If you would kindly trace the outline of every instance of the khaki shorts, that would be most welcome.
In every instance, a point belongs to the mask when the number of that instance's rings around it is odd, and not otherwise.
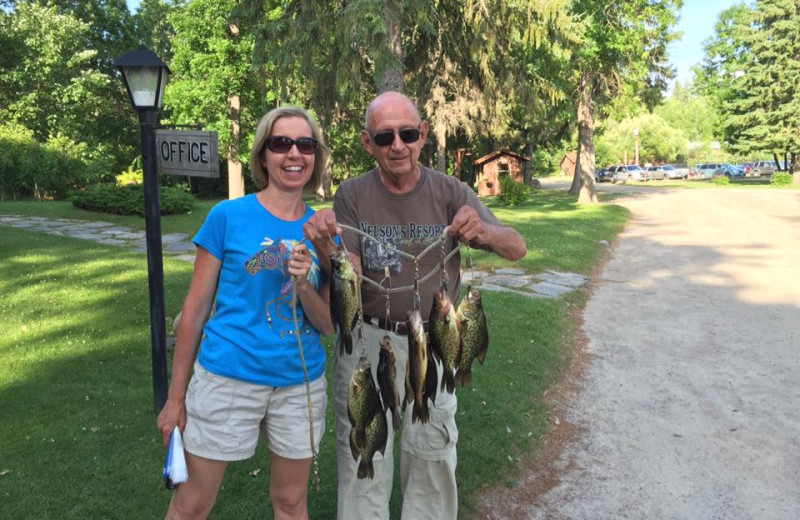
[[[281,457],[292,459],[304,459],[312,457],[309,428],[309,414],[306,384],[287,387],[275,387],[253,384],[216,375],[204,369],[199,363],[195,363],[193,375],[188,387],[185,400],[187,413],[187,421],[183,437],[186,451],[197,456],[214,460],[229,461],[243,460],[252,457],[256,450],[260,429],[267,439],[270,451]],[[325,429],[325,414],[327,403],[327,381],[323,375],[310,384],[313,413],[315,451],[319,451],[321,437]]]

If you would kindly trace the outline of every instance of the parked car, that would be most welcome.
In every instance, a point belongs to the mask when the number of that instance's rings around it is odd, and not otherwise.
[[[616,165],[611,168],[612,174],[613,172],[612,182],[624,182],[629,180],[638,181],[646,180],[646,172],[638,165]]]
[[[773,161],[755,161],[753,165],[751,172],[752,176],[771,176],[777,169],[777,164]]]
[[[684,173],[679,170],[674,166],[670,164],[666,164],[661,166],[661,168],[665,174],[665,179],[680,179],[685,178]]]
[[[596,171],[596,180],[600,182],[610,182],[613,180],[613,176],[612,167],[607,168],[602,168]]]
[[[717,175],[725,173],[721,163],[701,163],[696,165],[697,178],[704,179],[710,179]]]
[[[678,178],[687,179],[696,177],[696,172],[695,168],[690,168],[687,164],[683,163],[673,164],[674,169],[679,174],[675,177],[670,178]]]
[[[724,175],[729,178],[742,178],[746,176],[744,168],[727,163],[720,164]]]
[[[669,177],[663,166],[651,166],[646,168],[647,180],[663,180],[669,178]]]

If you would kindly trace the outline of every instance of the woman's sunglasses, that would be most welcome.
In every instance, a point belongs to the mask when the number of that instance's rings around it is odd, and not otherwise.
[[[393,145],[395,138],[395,131],[386,131],[373,135],[372,138],[375,144],[382,147]],[[408,129],[401,130],[397,132],[402,142],[408,144],[413,143],[418,141],[420,137],[419,125],[418,128]]]
[[[293,139],[283,136],[269,136],[265,142],[265,146],[271,151],[275,153],[288,153],[295,144],[298,150],[301,154],[308,155],[314,154],[318,146],[318,142],[316,139],[307,137],[297,139]]]

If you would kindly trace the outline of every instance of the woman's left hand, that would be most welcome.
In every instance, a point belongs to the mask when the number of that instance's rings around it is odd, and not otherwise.
[[[298,244],[290,254],[287,264],[289,273],[300,283],[305,282],[310,271],[312,266],[312,260],[310,252],[305,244]]]

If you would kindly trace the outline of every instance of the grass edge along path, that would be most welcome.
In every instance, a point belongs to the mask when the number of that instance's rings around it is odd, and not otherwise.
[[[81,241],[0,227],[0,362],[0,404],[7,426],[0,433],[0,442],[6,455],[0,463],[0,492],[6,512],[13,518],[137,518],[162,517],[170,495],[159,478],[164,453],[154,426],[150,366],[146,255]],[[555,300],[529,300],[518,295],[486,292],[485,297],[492,341],[485,366],[475,365],[473,389],[459,389],[459,455],[458,476],[462,514],[469,516],[474,494],[490,485],[512,485],[519,471],[519,460],[536,447],[547,426],[542,394],[569,362],[568,341],[576,324],[569,318],[569,307],[584,304],[584,294],[578,291]],[[477,251],[472,254],[477,267],[521,267],[531,272],[545,268],[588,273],[606,249],[599,240],[612,241],[629,216],[623,208],[607,205],[578,207],[564,194],[543,191],[515,209],[489,204],[502,220],[518,228],[526,238],[530,253],[516,264]],[[212,518],[259,518],[270,517],[267,452],[262,443],[254,459],[230,465]],[[320,458],[322,489],[309,492],[309,508],[313,518],[334,518],[336,505],[335,432],[331,404]],[[191,264],[165,258],[167,316],[174,316],[180,306],[191,276]],[[400,516],[399,492],[395,492],[391,505],[392,519]]]

